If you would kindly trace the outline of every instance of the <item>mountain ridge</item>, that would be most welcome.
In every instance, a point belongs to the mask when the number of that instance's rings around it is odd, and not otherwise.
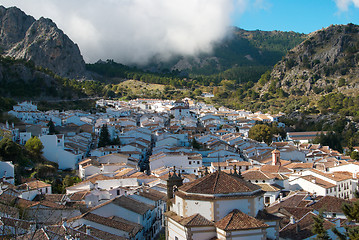
[[[309,34],[307,39],[288,52],[274,67],[270,76],[270,81],[264,85],[262,92],[268,91],[269,86],[275,82],[275,86],[282,89],[289,94],[299,95],[303,94],[307,96],[314,94],[329,93],[336,89],[348,94],[353,93],[352,89],[359,89],[359,81],[358,77],[359,71],[359,37],[357,33],[359,32],[359,25],[349,24],[347,25],[332,25],[328,27]]]
[[[81,78],[85,75],[85,63],[82,57],[78,46],[61,30],[57,26],[51,19],[41,17],[37,20],[31,16],[27,15],[22,11],[15,7],[6,8],[0,5],[0,47],[2,56],[9,56],[18,59],[24,59],[29,61],[33,61],[36,65],[49,69],[62,77]]]

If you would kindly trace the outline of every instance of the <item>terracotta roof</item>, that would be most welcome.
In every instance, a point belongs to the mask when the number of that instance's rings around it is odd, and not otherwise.
[[[199,214],[195,214],[191,216],[184,218],[171,211],[169,211],[165,213],[166,216],[172,219],[183,226],[189,227],[200,226],[214,226],[214,223],[206,219],[206,218]]]
[[[295,220],[299,220],[300,219],[309,212],[313,211],[312,210],[312,209],[305,207],[281,207],[279,210],[279,212],[289,217],[292,216],[293,216]]]
[[[99,239],[106,240],[114,240],[112,239],[121,240],[126,240],[126,238],[106,232],[90,226],[89,225],[85,226],[86,225],[81,225],[81,227],[76,229],[85,233],[88,228],[90,231],[91,236],[95,237]]]
[[[312,226],[314,223],[313,217],[318,215],[311,212],[309,212],[299,221],[294,224],[289,224],[285,227],[280,230],[279,234],[280,238],[298,240],[304,239],[314,235],[312,231]],[[324,219],[323,226],[325,230],[328,230],[335,226],[335,224],[328,221],[328,220]]]
[[[276,178],[271,174],[269,173],[265,173],[259,170],[249,170],[244,172],[243,171],[242,175],[245,180],[268,180]]]
[[[261,221],[242,212],[237,209],[233,209],[230,213],[220,220],[215,223],[216,227],[226,231],[247,230],[249,229],[266,228],[270,226]]]
[[[137,193],[139,195],[145,198],[147,198],[154,201],[165,200],[167,199],[167,195],[166,194],[150,188],[147,188],[143,191],[141,191]]]
[[[90,211],[100,208],[103,206],[111,203],[126,209],[132,212],[134,212],[141,215],[144,215],[147,211],[155,209],[154,208],[154,206],[141,202],[127,196],[120,196],[97,206],[91,209]]]
[[[315,204],[310,205],[310,208],[312,208],[316,210],[324,209],[324,212],[329,212],[342,213],[342,206],[345,204],[351,204],[351,201],[347,200],[346,200],[332,196],[323,196],[319,201],[314,203]]]
[[[259,183],[255,185],[257,185],[260,186],[263,191],[268,192],[273,192],[280,191],[284,188],[276,184],[260,183]]]
[[[291,169],[312,169],[313,167],[313,163],[309,163],[309,162],[307,163],[291,163],[285,166],[286,168]]]
[[[224,194],[244,192],[250,193],[261,189],[259,187],[241,178],[234,176],[228,174],[221,171],[217,171],[207,175],[201,178],[197,179],[190,183],[186,183],[179,188],[179,190],[185,192],[189,193],[208,194]]]
[[[269,213],[273,213],[278,211],[280,207],[296,207],[309,195],[306,193],[298,193],[291,195],[282,199],[282,201],[277,202],[268,207],[267,210]]]
[[[311,175],[309,175],[305,176],[301,177],[301,178],[313,183],[314,184],[315,184],[323,188],[329,188],[336,187],[336,184],[333,184],[331,183]]]
[[[38,196],[37,194],[33,200],[34,201],[40,201],[44,200],[52,202],[62,202],[64,200],[65,194],[38,194]]]
[[[36,180],[34,181],[28,182],[20,185],[16,188],[19,190],[21,190],[26,191],[27,189],[32,190],[41,188],[50,187],[51,187],[51,184],[46,183],[42,181]]]
[[[275,173],[291,173],[292,171],[285,167],[277,165],[262,165],[260,169],[260,170],[264,172]]]
[[[318,174],[328,178],[335,181],[341,181],[353,178],[352,173],[348,172],[339,172],[325,173],[315,169],[311,169],[310,171],[311,171]]]
[[[85,200],[83,199],[87,196],[86,195],[90,194],[90,191],[86,190],[84,191],[76,192],[72,194],[68,195],[71,201],[80,201]]]
[[[96,214],[90,213],[89,212],[80,216],[70,219],[69,218],[69,222],[72,222],[78,219],[82,218],[95,223],[124,231],[129,233],[133,233],[135,234],[142,229],[142,226],[136,223],[131,222],[127,220],[117,217],[104,217]]]
[[[257,214],[256,219],[264,221],[277,221],[281,220],[281,218],[269,213],[264,209],[265,210],[259,210]]]

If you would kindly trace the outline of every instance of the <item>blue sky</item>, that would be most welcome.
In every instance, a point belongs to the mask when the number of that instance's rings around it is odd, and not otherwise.
[[[270,30],[293,31],[303,33],[308,33],[328,26],[332,24],[345,24],[350,23],[359,24],[359,0],[247,0],[243,0],[238,3],[232,17],[232,24],[246,30]]]

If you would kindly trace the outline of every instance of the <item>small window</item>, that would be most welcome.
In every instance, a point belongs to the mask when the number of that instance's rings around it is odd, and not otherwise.
[[[117,190],[117,195],[120,195],[120,190]]]
[[[197,164],[200,164],[200,161],[197,161]]]
[[[193,162],[189,161],[189,165],[193,164],[191,163]]]

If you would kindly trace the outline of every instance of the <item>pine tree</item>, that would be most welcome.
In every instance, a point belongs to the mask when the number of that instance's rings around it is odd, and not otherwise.
[[[55,126],[52,120],[50,119],[49,123],[47,125],[49,128],[49,135],[54,135],[55,133]]]
[[[111,143],[110,136],[108,129],[106,124],[104,124],[101,129],[99,139],[98,147],[103,147],[110,144]]]
[[[330,239],[328,234],[326,230],[324,228],[324,223],[323,210],[320,210],[318,216],[313,216],[314,223],[312,227],[312,232],[317,235],[315,239],[320,240],[328,240]]]
[[[357,224],[359,221],[359,201],[357,201],[351,204],[344,204],[342,208],[343,212],[349,221],[355,221]],[[345,229],[346,230],[343,234],[338,231],[339,230],[335,228],[334,227],[333,232],[337,235],[338,239],[359,239],[359,226],[351,225],[350,227],[346,226]]]

